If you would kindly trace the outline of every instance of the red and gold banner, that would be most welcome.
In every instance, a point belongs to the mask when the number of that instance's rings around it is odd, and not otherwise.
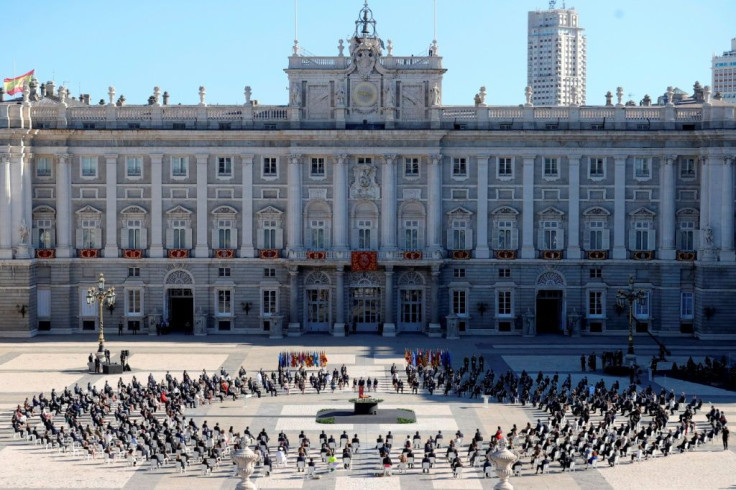
[[[306,254],[306,258],[310,260],[325,260],[326,258],[326,252],[324,251],[307,251]]]
[[[185,249],[169,249],[168,252],[168,257],[171,258],[187,258],[189,255],[189,250]]]
[[[373,251],[353,251],[351,254],[351,267],[353,271],[372,271],[377,270],[377,252]]]
[[[37,249],[36,252],[36,257],[40,259],[50,259],[55,258],[55,249]]]
[[[234,257],[234,249],[219,249],[215,250],[215,257],[218,258],[225,259],[229,259]]]
[[[138,249],[124,249],[123,252],[123,257],[127,259],[138,259],[142,258],[142,250]]]
[[[99,251],[96,249],[80,249],[78,252],[79,257],[82,258],[95,258],[99,257]]]

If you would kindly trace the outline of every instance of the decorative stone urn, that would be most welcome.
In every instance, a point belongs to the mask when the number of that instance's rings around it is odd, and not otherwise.
[[[236,490],[257,490],[256,484],[249,480],[254,471],[254,466],[258,457],[247,445],[243,448],[236,451],[232,454],[232,459],[237,467],[237,473],[242,479],[236,487]]]
[[[514,487],[508,481],[512,473],[512,465],[518,460],[518,456],[508,450],[505,438],[502,438],[497,441],[497,449],[491,454],[489,458],[495,465],[495,471],[500,480],[493,488],[497,490],[513,490]]]

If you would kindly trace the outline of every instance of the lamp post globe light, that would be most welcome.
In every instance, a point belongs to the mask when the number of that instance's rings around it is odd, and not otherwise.
[[[107,305],[109,307],[114,306],[116,298],[115,289],[114,287],[105,288],[105,281],[103,273],[100,273],[97,285],[89,288],[86,297],[87,304],[93,305],[96,301],[98,305],[99,321],[99,332],[98,341],[99,345],[97,354],[98,358],[104,355],[104,333],[103,310],[103,306]]]
[[[645,302],[647,295],[646,291],[641,289],[634,289],[634,281],[633,276],[629,276],[629,287],[625,289],[619,288],[616,295],[617,305],[623,309],[628,303],[629,311],[629,315],[628,319],[629,325],[628,340],[627,361],[631,362],[635,361],[633,335],[633,310],[635,301],[642,305]]]

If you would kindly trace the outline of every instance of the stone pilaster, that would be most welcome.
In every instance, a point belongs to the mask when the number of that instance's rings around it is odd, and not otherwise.
[[[581,155],[571,155],[568,157],[569,163],[569,177],[568,214],[568,241],[566,255],[568,259],[581,259],[580,238],[580,171]]]
[[[334,248],[336,252],[342,253],[348,249],[348,233],[349,229],[348,220],[347,173],[347,157],[346,153],[335,156],[335,161],[333,177],[333,221],[332,228],[334,235]]]
[[[240,253],[240,257],[250,258],[255,257],[254,237],[253,206],[253,160],[254,156],[251,154],[241,154],[242,166],[242,238]]]
[[[118,256],[118,249],[117,202],[117,154],[105,154],[106,168],[106,199],[105,222],[105,237],[104,256],[107,258],[114,258]]]
[[[381,200],[381,250],[395,250],[397,246],[396,234],[397,230],[397,211],[396,188],[396,174],[395,163],[396,155],[385,155],[382,168],[382,179],[383,197]]]
[[[58,161],[56,169],[56,256],[60,258],[68,258],[73,256],[72,250],[71,235],[72,226],[71,205],[71,165],[70,163],[71,155],[67,154],[61,154],[57,156]]]
[[[162,235],[163,230],[162,223],[162,161],[163,155],[158,153],[150,154],[151,164],[151,205],[150,207],[151,217],[150,221],[151,225],[151,240],[149,252],[149,257],[156,258],[160,258],[164,255]]]
[[[396,326],[394,321],[393,294],[393,280],[394,272],[392,266],[386,266],[385,273],[384,302],[383,334],[386,337],[394,337],[396,334]]]
[[[442,180],[441,169],[442,155],[439,154],[431,156],[431,162],[429,166],[428,177],[428,221],[427,225],[428,247],[432,256],[438,253],[443,248],[441,244],[442,228],[442,221],[441,217],[442,209]]]
[[[721,234],[721,243],[720,262],[734,262],[736,258],[734,250],[734,157],[725,157],[723,166],[722,191]]]
[[[488,194],[489,172],[489,155],[479,155],[477,158],[477,213],[476,218],[477,244],[475,250],[475,257],[481,259],[485,259],[490,257],[490,250],[488,244]]]
[[[524,157],[523,162],[523,200],[522,223],[522,241],[521,258],[535,258],[534,235],[534,169],[535,157]]]
[[[288,327],[289,331],[298,331],[300,328],[298,304],[299,293],[298,282],[299,272],[298,267],[293,266],[289,268],[289,323]]]
[[[626,240],[625,242],[626,232],[626,205],[625,201],[626,179],[626,163],[627,157],[618,155],[615,159],[614,182],[614,219],[613,230],[614,234],[613,239],[613,259],[625,259],[627,255]]]
[[[661,190],[661,232],[660,247],[658,253],[658,259],[671,260],[675,258],[675,202],[676,198],[675,179],[675,164],[677,155],[663,157],[663,180]]]
[[[208,154],[196,154],[196,161],[197,206],[196,213],[196,244],[194,252],[195,257],[200,258],[205,258],[209,257],[208,239],[208,227],[209,217],[207,196],[208,198]]]
[[[301,174],[301,155],[293,154],[289,156],[288,165],[288,197],[287,226],[288,250],[299,250],[303,248],[302,233],[302,197]]]
[[[12,231],[12,191],[10,175],[10,157],[7,153],[0,155],[0,259],[12,259]]]

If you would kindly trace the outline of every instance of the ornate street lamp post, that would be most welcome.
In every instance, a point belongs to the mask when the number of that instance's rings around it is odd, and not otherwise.
[[[630,276],[628,282],[629,286],[627,289],[619,288],[616,295],[617,304],[620,308],[624,308],[628,303],[629,311],[629,325],[628,342],[627,361],[634,361],[633,323],[633,314],[634,302],[639,302],[639,304],[643,304],[645,302],[647,295],[646,291],[641,289],[636,290],[633,285],[634,281],[633,276]]]
[[[100,272],[97,286],[90,287],[87,291],[86,300],[88,304],[98,303],[99,321],[99,332],[98,341],[99,345],[97,354],[98,358],[104,356],[104,336],[103,313],[103,307],[106,303],[108,307],[115,305],[116,296],[114,287],[105,288],[105,280],[102,272],[101,274]]]

